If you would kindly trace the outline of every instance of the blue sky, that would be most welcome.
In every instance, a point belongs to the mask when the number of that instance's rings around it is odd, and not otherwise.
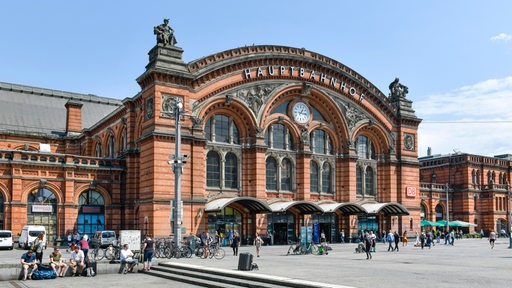
[[[510,106],[512,95],[512,1],[437,0],[427,1],[304,1],[300,0],[220,1],[43,1],[3,1],[0,22],[0,81],[51,89],[123,99],[134,95],[140,90],[135,79],[143,73],[148,60],[148,52],[156,43],[152,27],[161,23],[163,18],[169,18],[186,62],[225,50],[247,45],[271,44],[305,48],[334,59],[348,66],[370,81],[387,95],[389,83],[396,77],[409,88],[408,98],[412,100],[416,115],[423,120],[419,130],[419,156],[425,156],[429,146],[434,154],[453,153],[454,149],[464,152],[489,156],[512,153],[512,110]]]

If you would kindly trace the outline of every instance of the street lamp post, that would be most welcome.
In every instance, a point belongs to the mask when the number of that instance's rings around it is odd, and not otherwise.
[[[173,231],[175,242],[178,248],[181,248],[181,226],[182,222],[181,203],[181,174],[182,176],[184,162],[183,161],[185,157],[181,153],[181,131],[180,116],[182,112],[183,107],[183,103],[181,98],[177,97],[175,98],[174,113],[176,126],[175,143],[175,154],[170,156],[172,161],[169,161],[172,165],[175,176],[175,182],[174,188],[175,196],[173,204],[173,216],[172,214],[174,220]]]
[[[506,180],[507,199],[507,218],[506,216],[507,222],[507,233],[509,240],[509,247],[507,248],[511,249],[512,248],[511,221],[511,217],[510,212],[511,214],[510,207],[510,191],[509,182],[507,181]]]
[[[449,231],[449,197],[449,185],[448,182],[445,186],[446,196],[446,231]]]

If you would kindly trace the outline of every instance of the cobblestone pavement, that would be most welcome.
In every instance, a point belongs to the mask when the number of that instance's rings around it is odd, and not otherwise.
[[[412,245],[404,246],[400,243],[399,252],[387,252],[387,245],[379,243],[371,261],[367,260],[364,253],[354,253],[356,244],[332,244],[333,250],[327,255],[286,255],[289,246],[262,246],[262,256],[253,260],[259,265],[259,270],[249,272],[265,275],[271,275],[360,288],[387,288],[434,287],[438,288],[469,287],[512,287],[512,249],[508,249],[509,244],[508,239],[501,238],[497,240],[495,247],[491,249],[486,239],[468,239],[456,240],[454,246],[440,243],[430,249],[421,249]],[[177,283],[139,273],[125,275],[113,274],[98,275],[92,278],[65,278],[52,280],[28,281],[1,281],[0,287],[82,287],[86,286],[105,287],[194,287],[197,286],[181,283]],[[197,258],[158,260],[232,270],[237,270],[238,257],[233,256],[229,247],[225,247],[226,256],[223,260]],[[16,249],[12,251],[0,251],[0,264],[17,263],[22,251]],[[249,252],[255,255],[255,248],[250,246],[240,248],[240,253]]]

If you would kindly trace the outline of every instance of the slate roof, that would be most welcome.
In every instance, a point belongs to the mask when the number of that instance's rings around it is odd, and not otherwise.
[[[82,129],[90,128],[122,105],[122,101],[116,99],[101,97],[89,94],[83,94],[26,86],[15,84],[0,82],[0,133],[10,132],[13,133],[27,133],[44,134],[50,136],[62,136],[66,130],[66,109],[65,104],[70,100],[84,104],[82,105]]]

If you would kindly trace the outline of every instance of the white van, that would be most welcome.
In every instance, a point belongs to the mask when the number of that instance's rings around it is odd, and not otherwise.
[[[36,239],[40,233],[44,233],[43,244],[45,250],[47,246],[46,239],[46,231],[45,226],[34,226],[28,225],[23,227],[21,234],[19,238],[18,243],[19,248],[29,249]]]
[[[10,250],[14,249],[13,248],[13,241],[12,232],[8,230],[0,230],[0,248],[6,248]]]

